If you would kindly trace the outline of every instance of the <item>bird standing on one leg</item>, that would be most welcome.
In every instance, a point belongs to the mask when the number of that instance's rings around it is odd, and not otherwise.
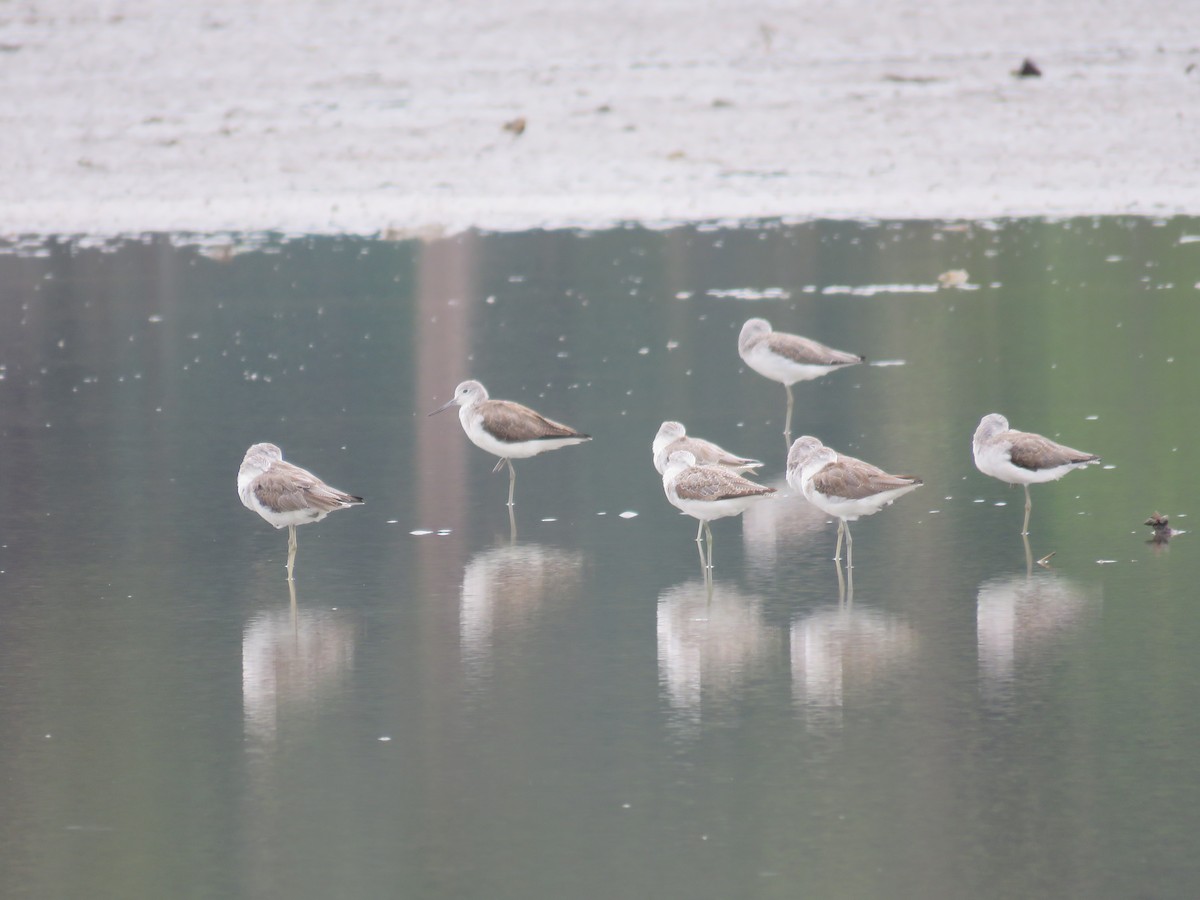
[[[714,519],[740,514],[754,503],[775,492],[774,488],[757,484],[725,468],[713,465],[697,465],[694,454],[686,451],[675,451],[669,457],[663,472],[663,488],[669,502],[686,514],[699,520],[696,542],[702,541],[702,532],[707,538],[707,556],[706,569],[711,571],[713,538],[709,522]]]
[[[838,453],[811,436],[802,436],[795,441],[789,451],[787,463],[787,479],[790,485],[821,510],[839,519],[838,538],[834,559],[839,561],[843,532],[847,542],[847,568],[852,568],[852,538],[848,523],[864,516],[872,515],[923,483],[919,477],[907,475],[892,475],[873,465]]]
[[[296,526],[322,520],[330,511],[364,503],[363,499],[331,487],[310,472],[284,461],[279,447],[269,443],[258,443],[248,448],[239,470],[237,482],[239,496],[244,506],[254,511],[277,529],[287,527],[289,531],[287,570],[288,580],[293,581],[293,569],[297,546]]]
[[[797,382],[815,379],[836,369],[864,362],[863,356],[831,348],[816,341],[797,335],[773,331],[771,324],[762,318],[752,318],[743,324],[738,341],[739,354],[746,364],[765,377],[783,384],[787,392],[787,410],[784,433],[790,440],[793,405],[792,385]]]
[[[459,418],[466,435],[478,447],[501,458],[492,472],[498,472],[506,463],[509,471],[509,486],[508,507],[514,506],[515,473],[511,459],[531,457],[546,451],[592,440],[589,436],[548,418],[521,404],[505,400],[490,399],[486,389],[479,381],[469,380],[459,383],[450,401],[427,415],[435,415],[455,405],[459,406]]]
[[[982,418],[974,434],[972,446],[975,465],[982,472],[1009,484],[1022,484],[1025,492],[1025,516],[1021,534],[1028,535],[1031,506],[1029,484],[1057,480],[1073,469],[1099,462],[1101,458],[1097,455],[1073,449],[1038,434],[1011,430],[1007,419],[1003,415],[992,413]]]

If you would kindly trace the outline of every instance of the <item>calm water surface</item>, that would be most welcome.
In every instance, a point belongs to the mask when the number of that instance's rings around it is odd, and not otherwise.
[[[0,892],[5,897],[601,898],[1200,897],[1200,623],[1195,535],[1152,546],[1142,520],[1158,509],[1186,530],[1197,498],[1200,222],[1174,219],[968,225],[819,223],[795,227],[473,235],[429,243],[283,237],[240,246],[155,238],[95,247],[66,240],[7,245],[0,263]],[[763,481],[785,487],[782,388],[745,369],[736,353],[737,329],[753,315],[877,361],[797,388],[796,430],[927,484],[855,529],[855,582],[843,590],[831,559],[836,528],[800,499],[782,495],[745,518],[716,522],[714,596],[705,593],[689,520],[666,504],[648,446],[663,418],[766,462]],[[427,418],[467,376],[596,436],[594,442],[518,463],[515,541],[504,503],[508,482],[448,414]],[[241,507],[233,483],[246,446],[276,441],[291,459],[368,502],[300,531],[294,599],[283,576],[287,538]],[[974,471],[968,445],[978,419],[989,412],[1104,456],[1105,464],[1035,488],[1030,556],[1054,555],[1049,569],[1030,567],[1019,535],[1023,495]],[[967,269],[968,289],[937,290],[938,274]]]

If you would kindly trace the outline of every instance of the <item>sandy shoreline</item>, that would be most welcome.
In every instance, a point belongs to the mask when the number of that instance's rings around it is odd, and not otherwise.
[[[0,5],[1,121],[0,236],[64,233],[107,235],[153,231],[402,234],[546,227],[775,218],[978,218],[1103,214],[1200,214],[1200,49],[1190,5],[1157,0],[1134,5],[1083,0],[1014,3],[995,8],[966,0],[882,5],[864,0],[799,4],[647,2],[482,3],[477,0],[422,6],[382,2],[137,0],[103,3],[34,0]],[[1010,75],[1026,55],[1036,60],[1045,76],[1021,80]],[[527,127],[518,135],[502,127],[520,117]]]

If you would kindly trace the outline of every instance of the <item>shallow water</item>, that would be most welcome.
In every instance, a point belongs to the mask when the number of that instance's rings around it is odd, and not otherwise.
[[[432,243],[274,237],[243,244],[158,238],[96,246],[65,240],[11,245],[0,258],[0,806],[0,894],[7,896],[432,897],[1193,897],[1200,893],[1200,788],[1195,536],[1152,546],[1142,521],[1157,509],[1186,531],[1195,498],[1199,221],[1087,220],[960,225],[901,223],[466,236]],[[767,463],[761,479],[790,494],[782,479],[784,390],[741,366],[735,334],[752,314],[877,361],[797,387],[796,430],[927,484],[854,529],[856,570],[846,591],[831,560],[836,528],[799,499],[780,496],[739,520],[716,522],[714,596],[707,598],[693,540],[696,525],[666,504],[648,446],[663,418]],[[494,460],[468,443],[452,413],[426,418],[466,376],[595,436],[591,443],[518,463],[515,542]],[[300,530],[294,604],[283,576],[286,538],[239,505],[233,482],[244,448],[262,439],[368,503]],[[1104,457],[1105,464],[1034,489],[1029,558],[1054,553],[1049,569],[1029,565],[1019,533],[1023,495],[974,471],[968,445],[978,418],[989,411]],[[938,274],[967,270],[967,289],[937,289]]]

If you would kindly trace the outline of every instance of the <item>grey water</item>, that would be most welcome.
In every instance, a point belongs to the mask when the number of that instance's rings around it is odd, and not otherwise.
[[[0,248],[0,889],[3,897],[597,898],[1200,897],[1200,632],[1196,457],[1200,439],[1200,220],[1077,219],[975,223],[845,223],[465,235],[427,242],[284,236],[11,241]],[[751,315],[867,357],[870,363],[797,386],[794,430],[926,484],[876,516],[856,522],[852,586],[831,560],[837,528],[785,485],[784,389],[746,369],[735,351],[738,328]],[[650,439],[668,417],[740,454],[758,457],[779,495],[743,517],[715,522],[713,591],[706,593],[690,520],[669,507],[651,462]],[[453,413],[427,417],[466,377],[594,436],[590,443],[518,462],[513,536],[495,459],[468,443]],[[300,529],[294,594],[284,578],[287,538],[239,504],[234,479],[245,447],[261,440],[367,503]],[[1034,488],[1030,548],[1019,537],[1024,495],[974,471],[970,435],[986,412],[1104,457],[1104,463]],[[1143,521],[1157,510],[1184,534],[1156,544]],[[938,287],[941,273],[966,270],[962,287]]]

